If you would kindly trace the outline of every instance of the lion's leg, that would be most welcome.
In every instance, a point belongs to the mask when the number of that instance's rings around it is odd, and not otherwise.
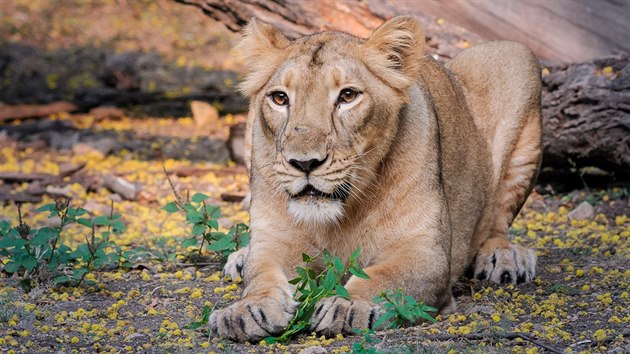
[[[541,130],[540,116],[538,112],[532,112],[527,116],[520,134],[517,139],[514,149],[507,159],[502,178],[498,182],[491,207],[487,209],[473,241],[473,246],[478,245],[479,249],[475,256],[474,275],[477,279],[487,279],[497,283],[522,283],[531,281],[535,277],[536,255],[532,250],[511,243],[507,237],[508,228],[526,200],[533,187],[540,164],[542,154],[540,138]]]
[[[262,234],[257,237],[248,248],[237,252],[229,259],[225,269],[225,273],[234,277],[242,274],[246,285],[242,299],[225,308],[214,311],[209,319],[209,325],[212,331],[222,337],[240,341],[256,341],[268,336],[280,333],[294,315],[297,304],[293,299],[294,287],[288,283],[288,278],[291,274],[290,265],[299,263],[300,249],[294,245],[282,244],[277,241],[266,242]],[[284,257],[277,257],[280,253]]]

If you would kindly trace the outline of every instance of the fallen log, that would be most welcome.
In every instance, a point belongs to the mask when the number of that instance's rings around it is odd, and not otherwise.
[[[627,18],[630,13],[630,3],[611,0],[600,0],[595,7],[592,0],[573,0],[570,6],[561,1],[528,0],[522,1],[465,0],[453,1],[425,0],[421,1],[362,0],[322,0],[314,1],[292,0],[176,0],[200,8],[209,16],[223,23],[231,30],[238,31],[252,17],[272,23],[290,38],[325,30],[341,30],[362,37],[368,36],[384,19],[401,14],[417,16],[425,29],[432,33],[436,20],[440,18],[437,35],[444,31],[454,33],[460,31],[450,24],[466,27],[467,34],[488,39],[507,39],[525,43],[540,57],[556,63],[587,61],[600,56],[606,56],[630,50],[630,43],[626,40],[630,25]]]
[[[627,54],[583,63],[548,67],[544,71],[550,73],[543,76],[543,165],[564,168],[574,168],[592,166],[623,175],[630,175],[630,70],[630,65]],[[422,15],[422,6],[413,6],[412,2],[362,1],[337,1],[331,0],[311,1],[248,0],[176,0],[181,3],[196,6],[209,16],[224,23],[229,29],[236,31],[243,27],[252,16],[271,23],[291,38],[323,30],[341,30],[365,37],[386,18],[402,13],[415,15],[425,30],[429,52],[436,54],[438,59],[447,60],[462,48],[480,41],[479,37],[456,26]],[[531,1],[523,3],[525,7],[536,4]],[[529,44],[535,52],[539,47]]]
[[[544,165],[558,167],[576,167],[593,166],[621,174],[630,175],[630,59],[626,54],[614,57],[600,59],[590,62],[550,68],[550,73],[543,76],[543,137]]]
[[[225,24],[227,28],[233,31],[238,31],[253,17],[271,23],[282,31],[284,35],[291,39],[325,30],[339,30],[361,37],[366,37],[386,19],[401,13],[411,14],[406,8],[403,12],[396,8],[404,5],[408,7],[405,2],[390,3],[386,1],[372,1],[326,0],[312,1],[252,0],[175,0],[181,3],[199,8],[210,17]],[[414,15],[421,24],[427,37],[427,51],[439,59],[449,59],[463,48],[481,41],[481,37],[454,24],[438,21],[433,17],[426,16],[415,10]]]

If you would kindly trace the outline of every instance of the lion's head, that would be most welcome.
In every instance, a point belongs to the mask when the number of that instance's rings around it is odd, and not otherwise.
[[[350,206],[361,203],[377,182],[375,178],[379,165],[389,163],[384,159],[397,132],[398,117],[408,98],[407,91],[415,81],[419,69],[424,37],[417,23],[410,17],[396,17],[379,27],[369,39],[364,40],[339,32],[324,32],[290,41],[271,25],[254,20],[246,27],[238,50],[246,67],[247,75],[240,88],[251,100],[250,109],[253,116],[253,142],[252,177],[272,188],[287,201],[288,212],[297,222],[316,223],[330,223],[340,220]]]

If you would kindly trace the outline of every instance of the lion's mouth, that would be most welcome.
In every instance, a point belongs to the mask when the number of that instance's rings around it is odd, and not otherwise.
[[[305,197],[316,197],[328,199],[335,200],[345,201],[348,197],[350,192],[350,185],[346,183],[336,188],[332,193],[326,193],[319,190],[309,184],[303,190],[296,194],[290,196],[295,199]]]

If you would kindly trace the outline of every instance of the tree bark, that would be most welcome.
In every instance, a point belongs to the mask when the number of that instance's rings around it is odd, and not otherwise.
[[[593,166],[623,174],[630,174],[630,61],[628,55],[620,55],[590,62],[551,68],[548,75],[543,74],[543,164],[548,166],[567,167]]]
[[[593,166],[624,175],[630,175],[630,67],[630,62],[626,54],[581,63],[547,67],[543,72],[543,166],[551,166],[559,168]],[[389,17],[402,13],[413,14],[423,26],[428,43],[427,50],[437,58],[445,62],[464,48],[481,41],[481,37],[448,22],[439,21],[422,13],[425,6],[429,14],[436,11],[435,1],[422,1],[423,7],[411,2],[377,0],[363,1],[341,0],[300,1],[280,0],[176,0],[182,3],[196,6],[213,18],[224,23],[230,30],[237,31],[253,16],[277,26],[288,37],[293,38],[323,30],[341,30],[362,37],[367,37],[373,29]],[[444,18],[462,16],[462,8],[473,5],[466,1],[466,6],[453,5],[445,8]],[[558,52],[545,49],[539,45],[543,38],[534,38],[538,44],[530,45],[543,58],[560,59],[551,55]],[[611,16],[611,22],[620,16],[606,7],[607,11],[604,16]],[[495,21],[499,21],[503,7],[493,9]],[[539,6],[537,0],[522,3],[526,7]],[[517,26],[530,18],[520,20],[519,24],[509,23],[501,26]],[[602,35],[603,28],[598,28],[598,37]],[[549,17],[555,12],[545,10]],[[610,53],[601,48],[603,56]],[[527,43],[527,36],[521,38]]]

